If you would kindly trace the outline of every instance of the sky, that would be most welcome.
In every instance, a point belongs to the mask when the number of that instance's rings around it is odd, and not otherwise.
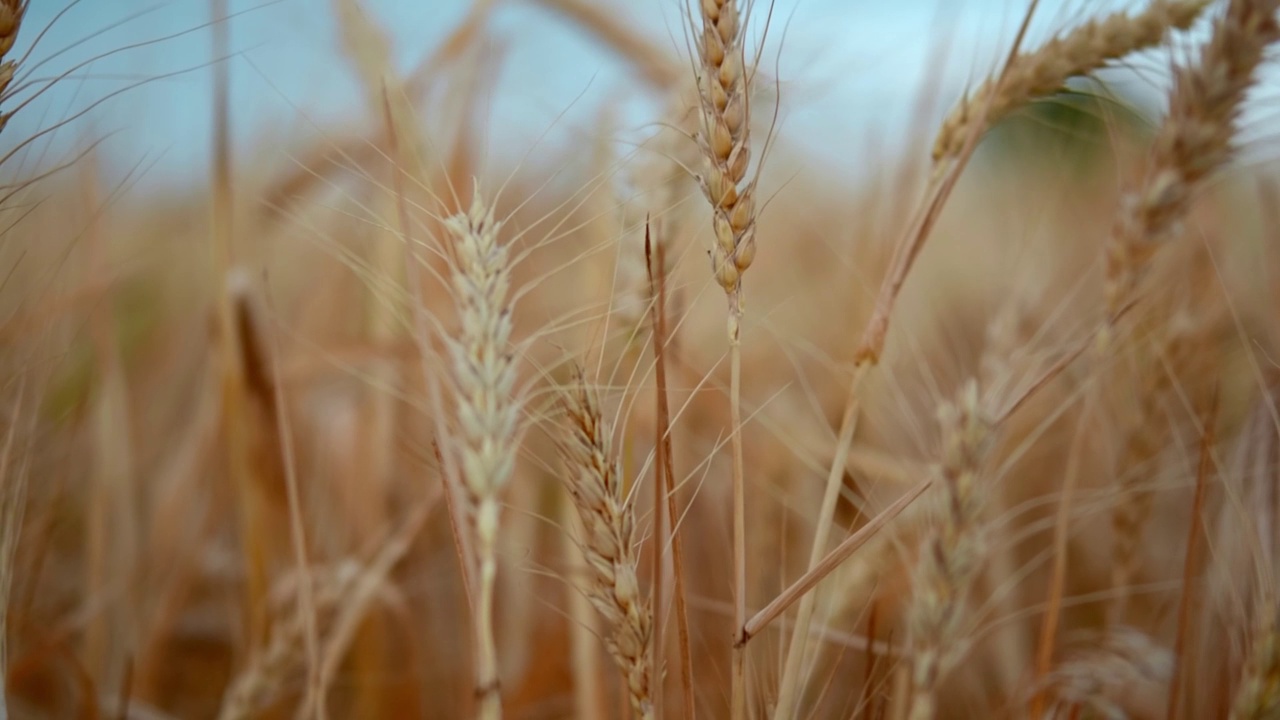
[[[66,75],[23,107],[3,136],[23,138],[61,118],[78,117],[64,128],[45,135],[21,159],[30,167],[72,154],[97,139],[109,164],[146,167],[142,185],[160,187],[202,182],[207,171],[211,131],[211,42],[209,0],[33,0],[15,53],[20,55],[35,45],[24,65],[37,89],[49,78]],[[776,0],[764,51],[768,71],[777,75],[782,96],[783,131],[802,148],[836,165],[852,164],[872,146],[900,140],[926,78],[939,71],[940,113],[970,83],[981,80],[1010,45],[1027,0]],[[230,0],[232,123],[238,153],[248,152],[254,139],[365,121],[359,87],[347,58],[341,54],[332,0]],[[501,73],[487,103],[490,127],[502,127],[487,149],[493,153],[518,153],[537,140],[553,146],[596,115],[605,102],[623,107],[621,122],[639,127],[653,119],[654,99],[637,95],[627,66],[601,45],[533,0],[498,0],[489,27],[503,51]],[[400,69],[409,69],[438,46],[466,13],[471,0],[362,0],[388,33]],[[683,0],[596,0],[626,14],[628,24],[659,44],[684,51]],[[1029,43],[1102,10],[1138,5],[1097,0],[1043,0]],[[1137,72],[1132,82],[1153,87],[1157,82]],[[1147,63],[1159,70],[1168,56]]]

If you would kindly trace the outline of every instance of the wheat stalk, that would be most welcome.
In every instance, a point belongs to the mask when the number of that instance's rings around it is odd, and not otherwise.
[[[480,701],[480,718],[491,720],[502,716],[496,647],[492,622],[497,565],[496,542],[500,519],[500,496],[513,472],[522,404],[516,385],[514,358],[509,348],[512,330],[508,252],[498,239],[499,225],[476,191],[470,211],[450,217],[445,224],[455,240],[452,282],[462,324],[457,337],[449,341],[457,399],[458,463],[472,516],[479,573],[478,599],[474,615],[477,649],[477,694]]]
[[[17,562],[17,552],[26,509],[28,479],[25,458],[20,462],[14,462],[15,448],[26,392],[26,375],[21,375],[18,380],[17,393],[8,419],[9,427],[5,430],[3,444],[0,448],[0,677],[9,678],[8,648],[10,599]],[[0,717],[7,717],[7,692],[0,690]]]
[[[1153,144],[1141,181],[1122,198],[1122,205],[1105,255],[1108,326],[1112,325],[1130,298],[1157,248],[1175,234],[1189,207],[1191,198],[1207,177],[1229,159],[1236,121],[1247,90],[1253,84],[1255,70],[1262,61],[1266,47],[1280,36],[1275,14],[1280,0],[1231,0],[1224,15],[1214,22],[1212,35],[1201,49],[1198,62],[1177,70],[1166,117]]]
[[[563,393],[562,402],[568,421],[565,436],[559,443],[567,474],[567,486],[584,529],[582,547],[590,572],[586,595],[608,623],[611,634],[606,640],[607,648],[623,673],[635,717],[647,720],[655,715],[650,693],[651,671],[650,639],[653,623],[651,608],[641,598],[637,575],[638,555],[634,534],[634,507],[624,496],[621,468],[612,446],[612,426],[602,416],[597,399],[577,368],[574,386]]]
[[[975,91],[961,100],[948,114],[935,139],[932,154],[935,165],[957,158],[970,134],[980,134],[1019,108],[1036,99],[1058,92],[1068,79],[1088,74],[1103,67],[1109,62],[1161,43],[1171,29],[1186,30],[1196,19],[1211,0],[1155,0],[1141,13],[1134,15],[1118,12],[1101,19],[1089,21],[1068,33],[1054,38],[1038,49],[1014,56],[1003,73],[986,81]]]

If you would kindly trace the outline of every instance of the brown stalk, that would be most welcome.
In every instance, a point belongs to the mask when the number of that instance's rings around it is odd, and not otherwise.
[[[1186,647],[1195,592],[1192,579],[1198,564],[1198,545],[1200,541],[1204,501],[1212,463],[1212,452],[1215,441],[1215,432],[1220,404],[1220,390],[1216,389],[1210,405],[1203,415],[1199,462],[1187,538],[1182,581],[1182,591],[1179,599],[1177,632],[1173,653],[1173,665],[1167,704],[1167,720],[1176,720],[1181,699],[1181,687],[1184,671],[1183,662],[1187,658]]]
[[[680,515],[676,504],[666,369],[667,325],[666,310],[666,242],[651,243],[648,220],[646,219],[645,253],[652,291],[653,339],[654,345],[657,406],[656,470],[665,500],[667,516],[670,520],[670,541],[672,545],[675,602],[679,643],[683,706],[683,717],[691,720],[696,717],[690,634],[685,583],[683,543],[680,534]],[[661,654],[655,652],[654,658],[659,670]],[[654,632],[663,624],[659,615]],[[661,707],[655,700],[656,710],[661,716]],[[662,686],[659,680],[655,685],[655,690]],[[661,698],[660,692],[655,692],[655,698]]]
[[[8,427],[4,434],[3,444],[0,448],[0,679],[6,691],[0,691],[0,715],[8,715],[7,699],[11,665],[9,661],[9,633],[13,584],[17,562],[17,549],[21,540],[27,496],[27,477],[25,472],[12,472],[13,456],[26,395],[27,375],[23,374],[16,379],[17,386]]]
[[[321,684],[316,605],[314,579],[311,574],[301,496],[293,445],[292,430],[288,415],[283,383],[277,381],[272,384],[277,430],[283,466],[288,505],[290,532],[299,581],[299,598],[298,611],[302,618],[303,644],[307,661],[306,698],[314,698],[317,720],[328,718],[324,692]],[[271,367],[273,376],[278,379],[280,374],[279,345],[276,334],[272,332]]]
[[[659,434],[655,439],[657,444],[655,450],[656,457],[653,490],[654,494],[651,565],[651,598],[654,620],[651,632],[651,654],[654,670],[650,691],[654,718],[660,720],[663,716],[663,701],[665,647],[664,640],[665,614],[664,610],[666,594],[664,590],[665,562],[665,550],[668,536],[665,528],[667,515],[666,467],[664,460],[663,436]],[[661,429],[662,419],[660,414],[663,398],[660,391],[655,393],[659,411],[657,426]],[[646,254],[648,251],[648,228],[646,228]],[[657,343],[656,323],[653,334]]]
[[[1045,615],[1042,622],[1036,658],[1035,680],[1039,681],[1046,677],[1052,670],[1065,587],[1066,573],[1068,562],[1070,513],[1079,477],[1079,460],[1085,435],[1085,427],[1090,415],[1090,406],[1083,407],[1070,452],[1055,522],[1053,542],[1053,560]],[[1047,688],[1041,687],[1032,698],[1030,717],[1043,717],[1044,707],[1047,702]]]
[[[118,683],[125,659],[120,650],[132,643],[139,618],[134,614],[138,599],[134,582],[125,582],[121,588],[111,589],[112,579],[132,578],[139,567],[139,489],[134,486],[136,476],[128,384],[121,357],[111,289],[109,251],[103,229],[103,213],[98,192],[98,166],[96,153],[87,156],[81,175],[85,210],[90,216],[87,234],[91,274],[106,290],[90,315],[94,359],[99,380],[93,400],[93,472],[86,505],[88,516],[86,533],[87,597],[113,597],[104,613],[94,613],[85,630],[86,665],[99,684],[108,685]]]
[[[393,360],[381,359],[369,365],[370,389],[361,406],[360,462],[363,467],[358,486],[347,489],[343,502],[347,523],[357,538],[369,537],[388,524],[388,506],[394,469],[394,443],[398,429],[395,390],[403,385],[403,370]],[[402,83],[391,61],[392,48],[390,39],[368,14],[360,0],[334,0],[334,14],[340,30],[343,48],[361,81],[370,112],[387,111],[395,121],[387,123],[390,172],[398,176],[401,164],[409,162],[417,174],[418,149],[420,144],[411,124],[411,106],[399,96]],[[368,254],[372,272],[366,298],[365,322],[370,340],[379,344],[396,342],[403,334],[401,323],[402,300],[395,288],[401,275],[413,272],[401,244],[402,238],[389,228],[378,228]],[[386,714],[376,690],[388,670],[386,659],[389,632],[382,614],[372,615],[358,633],[354,672],[357,699],[352,713],[362,717],[374,717]],[[386,206],[400,203],[400,197],[378,193],[374,212],[381,216],[397,212]],[[396,90],[393,97],[387,90],[388,86]]]
[[[872,651],[876,638],[878,628],[877,623],[880,604],[879,600],[873,600],[869,610],[865,634],[869,643],[864,650],[864,661],[865,669],[858,707],[860,714],[864,717],[868,716],[873,700],[873,684],[880,655]]]
[[[223,425],[227,446],[228,471],[238,503],[240,539],[246,577],[244,616],[247,620],[244,639],[250,649],[265,641],[267,628],[266,509],[251,458],[246,424],[242,420],[249,407],[246,395],[246,382],[235,312],[228,289],[228,278],[233,262],[233,214],[229,103],[229,76],[225,59],[214,63],[214,131],[212,156],[212,209],[210,223],[213,266],[219,297],[217,308],[221,356]],[[229,50],[229,24],[227,20],[227,0],[210,0],[215,57],[226,58]]]
[[[771,622],[784,612],[795,602],[835,569],[854,552],[879,532],[885,525],[896,517],[933,484],[932,479],[923,481],[907,492],[865,525],[843,541],[816,565],[797,580],[764,608],[759,611],[744,625],[740,643],[745,643],[757,635]]]

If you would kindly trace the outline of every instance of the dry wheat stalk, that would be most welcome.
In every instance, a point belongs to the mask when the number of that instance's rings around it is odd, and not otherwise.
[[[684,234],[682,201],[689,190],[690,178],[683,168],[691,162],[688,144],[677,142],[682,136],[674,130],[664,129],[648,144],[627,183],[629,193],[637,198],[622,209],[625,229],[619,240],[617,295],[615,302],[615,314],[628,335],[638,335],[649,315],[650,296],[649,269],[646,259],[645,240],[647,234],[654,249],[651,255],[656,256],[659,243],[668,246],[663,258],[673,255],[672,249]],[[673,100],[665,115],[678,123],[677,103]],[[668,268],[662,267],[654,270],[664,274]]]
[[[514,357],[510,349],[512,328],[508,252],[498,239],[499,225],[476,191],[470,212],[451,217],[444,223],[454,238],[453,286],[462,324],[457,337],[449,341],[457,399],[458,463],[472,516],[479,576],[477,607],[473,613],[476,626],[477,691],[480,702],[480,717],[490,720],[501,717],[501,699],[492,619],[497,568],[496,542],[500,519],[500,496],[513,473],[522,403],[517,390]]]
[[[979,392],[978,382],[971,380],[962,387],[956,402],[943,404],[938,411],[943,440],[941,460],[935,472],[944,496],[944,509],[940,522],[923,546],[917,567],[908,617],[914,655],[912,661],[913,692],[909,717],[913,720],[923,720],[936,717],[936,690],[941,677],[953,660],[952,651],[957,644],[965,599],[977,574],[986,550],[981,514],[986,490],[981,486],[983,468],[993,435],[991,414]]]
[[[621,468],[612,447],[612,426],[602,415],[595,395],[586,383],[579,368],[574,386],[564,392],[562,400],[568,420],[567,435],[559,444],[567,472],[567,485],[584,529],[582,548],[591,572],[585,594],[607,621],[612,632],[605,644],[625,676],[632,706],[637,718],[652,719],[654,711],[650,696],[651,668],[650,638],[653,620],[651,608],[641,597],[637,575],[638,553],[634,533],[634,507],[624,496]]]
[[[26,507],[26,495],[28,479],[25,457],[22,462],[15,462],[15,446],[21,421],[27,379],[23,375],[18,381],[19,385],[10,416],[6,418],[10,425],[4,433],[3,445],[0,449],[0,677],[7,678],[9,669],[7,640],[9,632],[8,621],[11,594],[17,561],[17,553]],[[6,692],[0,689],[0,717],[7,717]]]
[[[932,157],[936,164],[955,158],[962,150],[970,134],[982,132],[1032,100],[1058,92],[1068,79],[1090,73],[1103,67],[1109,62],[1146,48],[1157,46],[1171,29],[1187,29],[1195,20],[1211,0],[1155,0],[1142,12],[1135,15],[1118,12],[1104,18],[1092,20],[1062,36],[1056,37],[1038,49],[1014,56],[1002,75],[989,79],[954,107],[944,121],[933,146]],[[977,122],[983,122],[983,128],[972,127]]]
[[[1106,299],[1109,324],[1113,323],[1132,295],[1155,250],[1175,232],[1187,212],[1191,198],[1206,178],[1229,159],[1235,123],[1248,88],[1253,84],[1255,70],[1262,61],[1266,47],[1280,36],[1275,14],[1280,0],[1231,0],[1224,15],[1214,21],[1212,37],[1202,46],[1198,62],[1177,70],[1167,116],[1159,130],[1140,183],[1123,197],[1121,208],[1106,253]]]

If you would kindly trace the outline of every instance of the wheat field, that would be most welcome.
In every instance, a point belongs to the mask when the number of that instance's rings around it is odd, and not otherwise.
[[[527,133],[489,115],[504,60],[494,27],[512,0],[477,0],[409,72],[391,49],[414,29],[384,27],[360,0],[313,2],[340,30],[331,51],[359,81],[364,122],[244,142],[232,130],[229,3],[209,0],[210,23],[192,30],[212,40],[212,134],[185,137],[211,159],[189,193],[132,193],[90,143],[62,163],[41,156],[42,123],[93,136],[92,117],[29,118],[31,97],[76,79],[22,0],[0,0],[0,233],[0,718],[631,718],[889,718],[1280,718],[1280,171],[1272,145],[1278,0],[1134,0],[1110,12],[1084,1],[1040,34],[1037,2],[1012,4],[1020,30],[962,89],[926,78],[889,138],[857,138],[853,119],[829,118],[830,137],[799,137],[787,123],[797,79],[779,75],[789,19],[765,0],[670,0],[671,35],[650,35],[618,0],[531,0],[523,5],[588,38],[628,68],[626,91],[661,109],[653,123],[606,104],[569,144],[511,156],[487,149]],[[1155,100],[1147,105],[1113,80],[1126,70]]]

